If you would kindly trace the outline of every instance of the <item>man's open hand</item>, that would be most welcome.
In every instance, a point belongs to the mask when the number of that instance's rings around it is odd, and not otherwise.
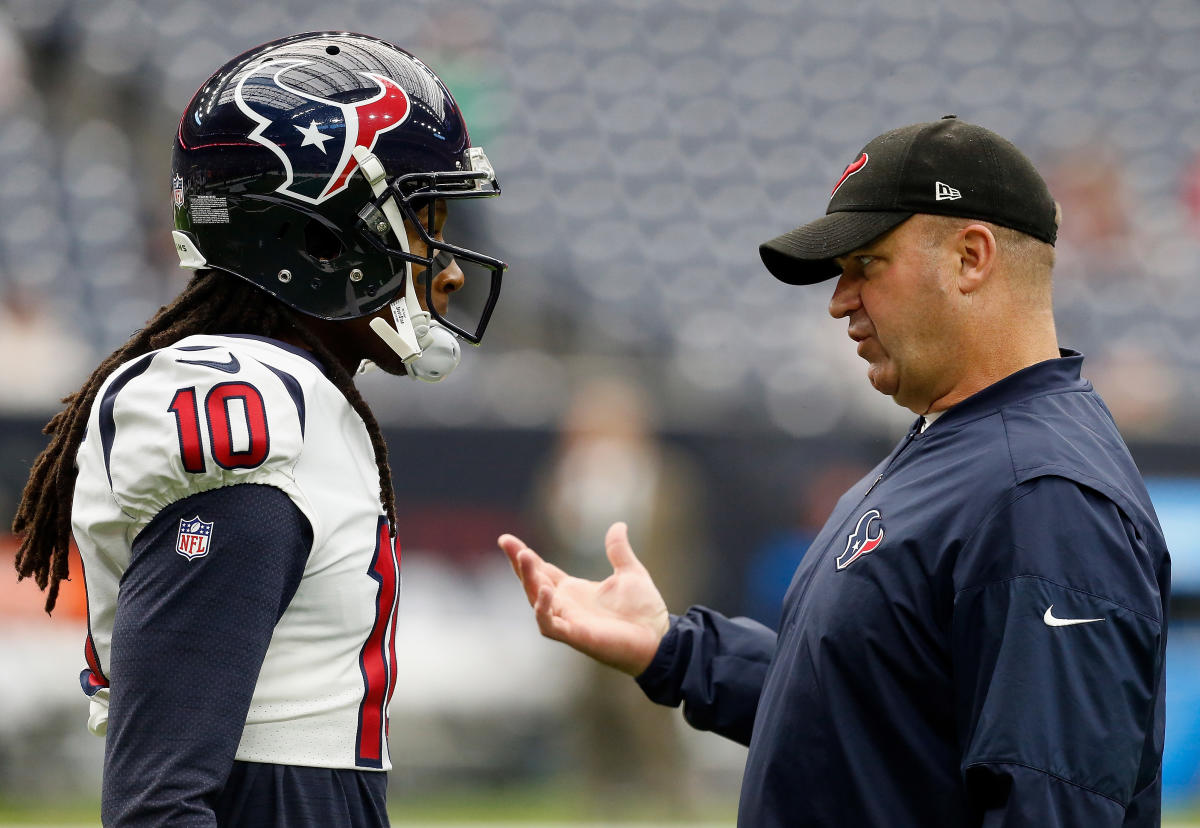
[[[497,539],[521,582],[541,632],[546,637],[563,642],[601,662],[635,676],[643,672],[652,660],[669,625],[668,610],[648,572],[636,557],[628,541],[626,523],[617,522],[609,528],[605,538],[606,554],[613,567],[613,574],[599,582],[573,577],[543,559],[516,537],[506,534]]]

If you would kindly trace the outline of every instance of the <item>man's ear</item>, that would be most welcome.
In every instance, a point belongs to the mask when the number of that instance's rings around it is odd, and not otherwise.
[[[997,242],[992,230],[983,224],[973,223],[960,229],[955,238],[955,252],[958,258],[959,268],[957,277],[959,290],[965,294],[971,294],[979,290],[989,279],[995,267],[997,256]]]

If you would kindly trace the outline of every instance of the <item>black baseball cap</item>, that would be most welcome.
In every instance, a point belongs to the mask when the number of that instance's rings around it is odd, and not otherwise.
[[[841,269],[831,260],[859,248],[918,213],[980,219],[1011,228],[1053,245],[1057,234],[1056,205],[1046,184],[1030,160],[1005,138],[949,114],[936,121],[905,126],[880,135],[868,143],[847,167],[835,186],[825,216],[761,244],[760,255],[769,272],[788,284],[813,284],[838,275]]]

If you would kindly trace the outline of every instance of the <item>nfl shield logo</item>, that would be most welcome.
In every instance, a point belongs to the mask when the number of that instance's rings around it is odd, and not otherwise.
[[[172,177],[174,203],[176,207],[182,207],[184,203],[184,182],[181,176],[177,174]]]
[[[181,519],[177,543],[177,552],[190,560],[207,555],[214,525],[214,522],[204,522],[197,516],[190,519]]]

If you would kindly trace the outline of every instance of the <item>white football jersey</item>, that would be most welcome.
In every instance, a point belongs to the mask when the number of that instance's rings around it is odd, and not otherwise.
[[[399,559],[381,506],[378,473],[368,433],[361,418],[311,359],[272,341],[254,337],[198,335],[132,360],[113,372],[98,393],[77,458],[78,474],[72,510],[73,531],[84,563],[89,618],[88,663],[99,685],[106,684],[118,587],[137,534],[166,506],[195,493],[243,483],[272,485],[285,492],[311,523],[314,539],[299,587],[275,628],[254,692],[236,759],[248,761],[336,768],[389,769],[386,710],[395,680],[394,628],[399,586]],[[186,557],[206,553],[206,529],[181,524],[178,551]],[[106,731],[108,688],[94,694],[89,726],[100,735]]]

